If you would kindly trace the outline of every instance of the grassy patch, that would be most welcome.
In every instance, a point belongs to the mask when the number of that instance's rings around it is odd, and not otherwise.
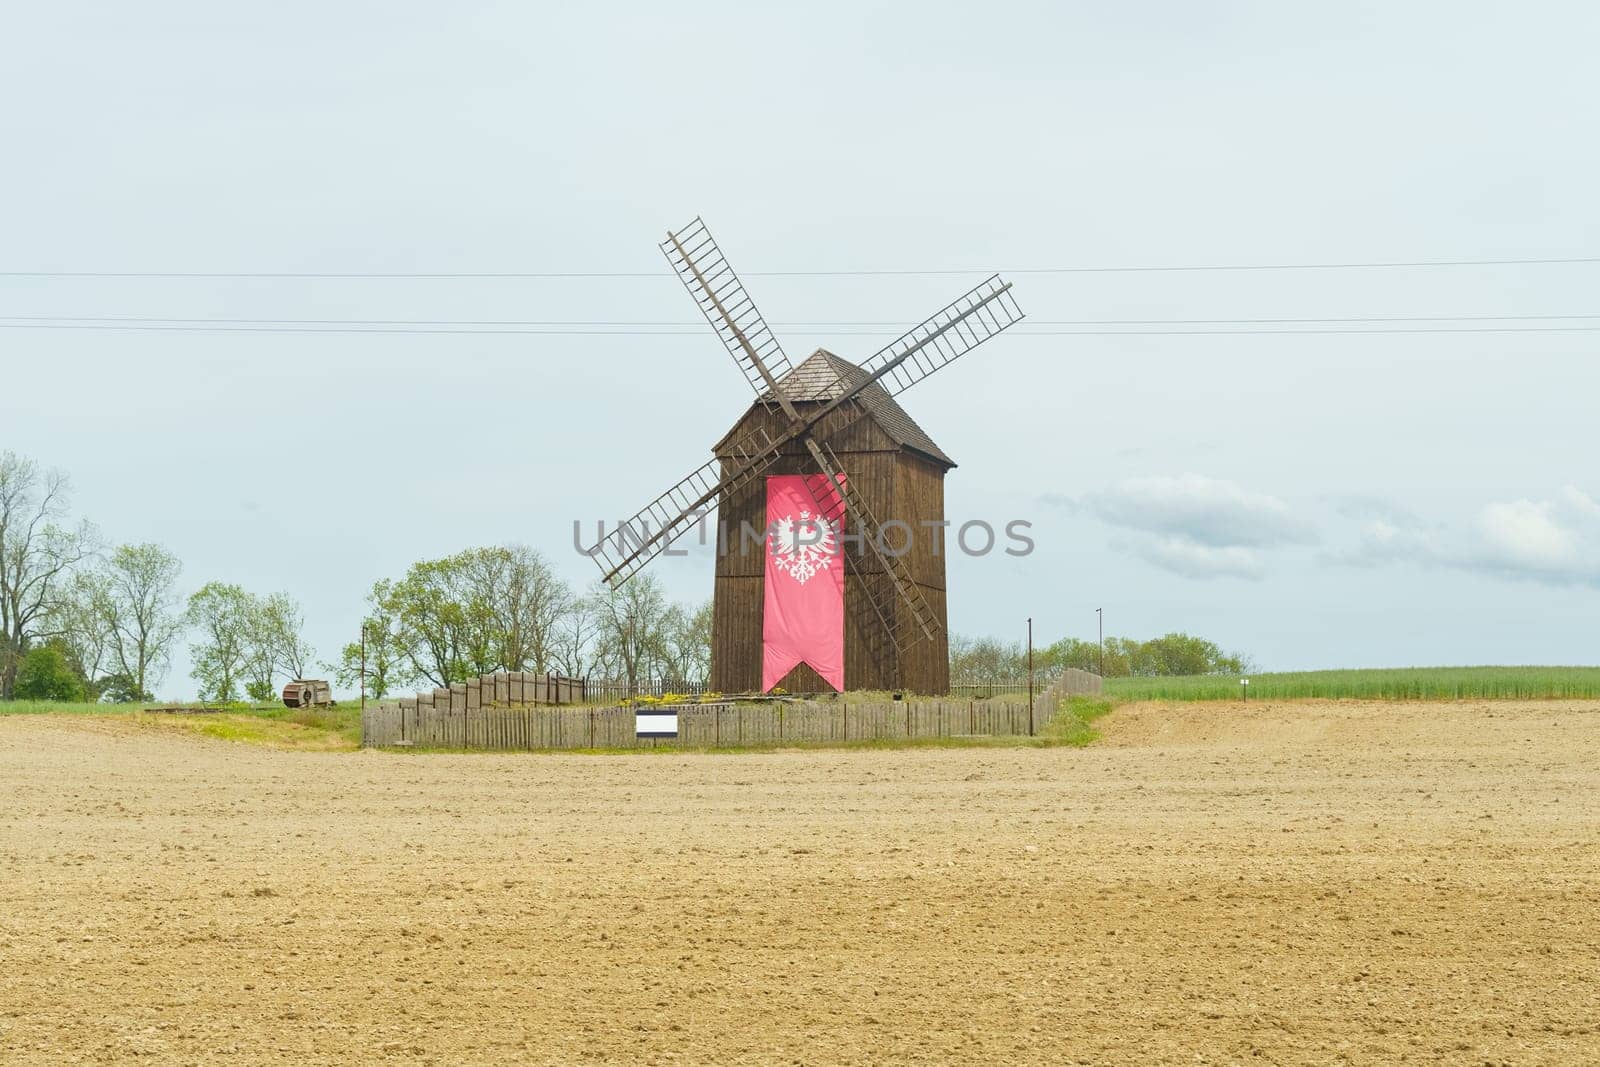
[[[0,715],[61,715],[130,718],[143,728],[178,730],[230,741],[258,744],[270,747],[312,750],[342,750],[360,747],[360,709],[355,703],[325,708],[290,709],[280,704],[234,704],[194,713],[153,713],[144,711],[144,704],[73,703],[44,701],[0,701]]]
[[[280,705],[255,708],[243,713],[261,721],[295,726],[336,736],[347,742],[349,747],[358,747],[361,739],[361,713],[358,703],[347,703],[326,708],[313,708],[291,709]]]
[[[1252,674],[1248,688],[1249,699],[1366,699],[1389,700],[1523,699],[1600,698],[1600,667],[1482,667],[1372,669]],[[1104,696],[1114,701],[1167,700],[1204,701],[1241,699],[1242,686],[1237,676],[1192,676],[1188,677],[1106,679]]]
[[[1086,745],[1098,738],[1099,733],[1090,726],[1096,720],[1111,712],[1115,706],[1113,701],[1084,696],[1071,696],[1062,701],[1056,715],[1042,728],[1041,735],[1055,743],[1076,746]]]
[[[214,716],[179,717],[150,715],[141,717],[141,724],[154,728],[190,732],[220,740],[283,749],[315,751],[349,751],[358,747],[359,739],[351,740],[340,733],[291,721],[240,714],[225,713]]]
[[[0,715],[25,715],[48,714],[75,715],[105,715],[130,714],[140,711],[143,705],[137,704],[117,704],[28,700],[0,701]]]

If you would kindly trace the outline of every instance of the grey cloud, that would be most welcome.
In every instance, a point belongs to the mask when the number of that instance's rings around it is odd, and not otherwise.
[[[1419,521],[1414,512],[1407,508],[1383,497],[1367,495],[1348,495],[1325,498],[1340,517],[1356,520],[1383,520],[1395,524],[1415,523]]]
[[[1253,548],[1241,546],[1215,546],[1202,544],[1180,537],[1136,537],[1113,540],[1113,547],[1132,554],[1162,569],[1186,578],[1207,579],[1228,577],[1259,580],[1265,576],[1266,568],[1260,552]]]
[[[1249,491],[1229,481],[1190,474],[1181,476],[1131,479],[1071,502],[1073,507],[1128,532],[1112,540],[1112,547],[1179,576],[1194,579],[1233,578],[1260,580],[1267,572],[1266,550],[1316,541],[1312,526],[1276,497]]]
[[[1317,539],[1311,525],[1276,497],[1249,491],[1229,481],[1193,475],[1131,479],[1085,497],[1082,503],[1090,512],[1109,524],[1165,538],[1216,548],[1245,547],[1261,548],[1313,542]]]

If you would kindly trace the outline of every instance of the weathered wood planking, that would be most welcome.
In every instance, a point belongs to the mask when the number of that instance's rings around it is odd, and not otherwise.
[[[758,706],[731,704],[659,706],[679,714],[678,739],[637,739],[633,707],[483,707],[455,710],[414,703],[387,702],[367,708],[361,717],[364,747],[404,746],[508,751],[521,750],[654,747],[705,748],[927,738],[967,735],[1020,736],[1036,731],[1037,719],[1025,701],[907,701],[869,702],[827,701]]]
[[[944,522],[943,479],[949,465],[901,444],[854,401],[820,424],[813,436],[832,447],[848,479],[881,522],[906,522],[914,536],[903,559],[937,620],[937,635],[910,643],[901,657],[887,640],[863,631],[883,627],[875,621],[863,586],[870,585],[874,598],[897,618],[910,613],[871,554],[846,549],[845,676],[846,690],[900,690],[920,694],[946,693],[949,683],[944,531],[923,524]],[[761,688],[764,552],[762,543],[745,537],[744,529],[763,530],[766,524],[765,478],[758,478],[719,500],[716,526],[717,556],[714,594],[711,687],[716,692],[757,692]],[[759,428],[776,435],[783,429],[784,416],[757,403],[735,426],[719,446]],[[766,474],[816,474],[816,465],[802,442],[791,442]],[[831,689],[812,669],[802,663],[778,684],[789,693],[817,693]],[[899,547],[898,535],[890,533],[893,546]],[[847,528],[853,530],[852,517],[846,516]]]

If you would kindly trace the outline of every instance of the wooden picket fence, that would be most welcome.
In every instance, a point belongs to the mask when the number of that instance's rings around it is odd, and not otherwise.
[[[696,748],[842,743],[858,741],[973,736],[1023,736],[1037,732],[1048,712],[1042,701],[1033,709],[1024,701],[909,700],[876,702],[821,701],[756,704],[723,703],[644,706],[641,711],[678,713],[678,738],[636,738],[634,707],[592,707],[438,706],[408,701],[371,706],[362,713],[362,744],[367,747],[407,747],[468,750],[524,750],[675,747]]]
[[[587,697],[585,680],[554,675],[528,672],[496,672],[444,687],[419,691],[415,697],[399,699],[398,705],[413,708],[431,708],[446,712],[472,710],[499,705],[522,705],[543,704],[558,705],[583,703]]]

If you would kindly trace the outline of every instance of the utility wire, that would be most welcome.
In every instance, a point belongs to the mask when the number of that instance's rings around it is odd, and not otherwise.
[[[0,272],[0,277],[27,278],[101,278],[196,279],[616,279],[672,277],[671,271],[615,272],[592,271],[506,272],[266,272],[40,271],[12,270]],[[1024,275],[1099,273],[1134,273],[1450,268],[1463,267],[1600,264],[1600,257],[1569,257],[1565,258],[1536,258],[1236,264],[1030,267],[1010,269],[1004,273]],[[846,277],[987,275],[994,272],[988,268],[954,268],[926,269],[745,271],[745,277]]]
[[[290,326],[160,325],[69,323],[24,323],[0,322],[0,329],[27,330],[126,331],[212,333],[385,334],[489,336],[636,336],[695,337],[693,333],[680,330],[624,329],[535,329],[501,328],[488,329]],[[1505,327],[1477,327],[1254,329],[1189,330],[1179,329],[1071,330],[1021,328],[1008,332],[1006,336],[1173,336],[1392,334],[1480,334],[1600,332],[1600,326],[1557,326],[1545,327],[1513,326]],[[835,336],[899,336],[903,330],[831,330]]]
[[[637,320],[508,320],[191,318],[155,316],[96,316],[0,315],[0,323],[120,324],[306,326],[539,327],[579,327],[616,329],[657,328],[707,329],[704,320],[641,321]],[[1600,319],[1600,314],[1540,314],[1536,315],[1464,315],[1291,318],[1266,318],[1046,320],[1028,319],[1030,326],[1056,326],[1266,325],[1440,322],[1552,321]],[[787,328],[875,327],[906,329],[902,322],[883,320],[842,321],[835,320],[773,322],[768,325]]]

